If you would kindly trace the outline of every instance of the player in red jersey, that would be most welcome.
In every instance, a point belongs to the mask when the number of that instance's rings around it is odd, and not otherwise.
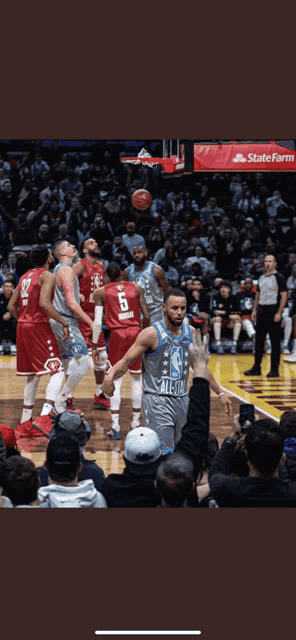
[[[80,293],[84,296],[80,303],[84,312],[93,320],[95,314],[94,291],[99,288],[104,284],[104,268],[101,262],[99,262],[100,252],[97,241],[90,237],[83,240],[80,245],[80,254],[84,257],[73,266],[73,272],[79,277]],[[95,362],[90,358],[94,370],[96,385],[96,391],[94,398],[93,409],[110,409],[110,400],[101,390],[107,363],[107,354],[103,331],[101,331],[98,342],[97,351],[97,357]],[[92,352],[92,330],[90,326],[80,320],[79,327],[82,334],[89,349],[90,357]]]
[[[95,315],[93,333],[93,358],[95,363],[98,356],[97,344],[101,329],[103,308],[105,312],[106,324],[110,332],[108,355],[111,366],[115,365],[125,354],[135,341],[141,330],[140,309],[144,318],[144,326],[148,326],[150,322],[150,316],[148,308],[145,302],[143,290],[138,284],[123,281],[120,267],[116,262],[111,262],[106,269],[106,273],[110,280],[105,286],[95,291],[94,295],[95,305]],[[130,366],[132,394],[133,418],[130,428],[139,427],[142,395],[141,374],[141,357]],[[119,421],[119,413],[121,398],[121,391],[122,377],[115,382],[115,390],[111,400],[111,409],[112,425],[111,430],[106,434],[114,440],[121,440]]]
[[[54,308],[52,303],[55,281],[53,274],[49,273],[49,267],[53,259],[51,252],[46,245],[37,245],[30,251],[30,259],[33,267],[22,276],[9,302],[9,311],[18,320],[17,333],[17,375],[27,376],[27,381],[24,392],[24,405],[21,420],[16,429],[16,436],[30,437],[43,434],[48,435],[52,427],[49,415],[62,387],[64,373],[59,348],[49,323],[49,318],[53,318],[63,326],[64,339],[69,338],[69,328],[65,319]],[[45,401],[40,415],[32,422],[32,414],[40,378],[43,374],[50,374],[50,379],[45,392]]]

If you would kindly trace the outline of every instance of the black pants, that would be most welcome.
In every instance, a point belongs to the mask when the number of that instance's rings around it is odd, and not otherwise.
[[[271,354],[271,369],[278,371],[280,360],[280,347],[281,325],[281,321],[277,322],[274,322],[274,316],[276,312],[265,311],[263,310],[258,310],[256,324],[255,349],[255,365],[260,367],[264,349],[264,344],[267,333],[269,333],[272,351]]]

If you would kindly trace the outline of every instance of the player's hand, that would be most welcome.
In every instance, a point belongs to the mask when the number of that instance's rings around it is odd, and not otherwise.
[[[281,321],[281,315],[279,312],[275,314],[274,318],[274,322],[278,323],[279,322]]]
[[[83,302],[81,303],[85,302],[85,297],[82,293],[78,294],[80,295],[80,302]]]
[[[113,381],[108,380],[108,375],[105,377],[101,388],[104,393],[110,397],[113,395],[115,389],[115,385]]]
[[[63,336],[62,341],[64,341],[68,339],[69,337],[70,332],[69,325],[65,326],[63,324]]]
[[[232,414],[232,403],[230,398],[224,394],[218,398],[225,407],[225,411],[226,415],[231,416]]]
[[[195,330],[197,331],[193,331],[193,343],[189,346],[190,349],[192,360],[193,376],[196,377],[202,376],[208,378],[208,343],[209,335],[207,335],[204,343],[202,343],[201,333],[199,329]]]
[[[10,312],[6,312],[3,316],[3,320],[6,321],[10,320],[12,316],[11,316]]]
[[[256,323],[256,318],[257,314],[254,312],[252,312],[251,316],[251,320],[255,323]]]

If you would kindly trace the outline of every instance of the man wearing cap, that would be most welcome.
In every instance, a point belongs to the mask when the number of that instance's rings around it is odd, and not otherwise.
[[[83,454],[84,452],[84,447],[89,438],[90,438],[91,430],[89,423],[78,414],[71,411],[65,411],[58,415],[56,419],[55,424],[49,436],[49,440],[59,434],[66,434],[70,435],[77,440],[80,450],[80,460],[82,467],[78,474],[78,482],[81,482],[85,480],[93,480],[96,490],[100,491],[105,478],[104,471],[97,465],[95,461],[86,459]],[[44,466],[42,466],[37,468],[41,486],[46,486],[49,484],[48,469]]]
[[[154,483],[159,465],[174,453],[163,454],[160,441],[156,432],[152,429],[144,427],[137,427],[128,433],[125,442],[124,453],[125,467],[122,474],[111,474],[107,477],[103,486],[102,492],[106,499],[108,507],[155,507],[161,505],[161,496],[156,492]],[[193,465],[192,476],[195,482],[201,467],[204,452],[207,448],[209,429],[209,411],[210,403],[207,343],[202,344],[199,330],[194,335],[191,350],[193,373],[193,383],[189,393],[189,404],[186,424],[183,427],[180,441],[174,450]],[[195,493],[190,496],[189,505],[197,506]]]
[[[47,449],[45,466],[48,471],[49,477],[49,485],[39,489],[38,493],[38,497],[40,501],[40,507],[53,508],[69,507],[82,508],[103,508],[107,507],[106,501],[101,493],[97,491],[91,478],[78,483],[78,474],[82,469],[82,465],[80,457],[80,448],[77,440],[67,433],[61,433],[50,439]]]

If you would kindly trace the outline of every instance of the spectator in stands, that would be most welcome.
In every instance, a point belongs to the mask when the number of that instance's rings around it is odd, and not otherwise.
[[[197,328],[201,328],[202,335],[205,336],[209,333],[209,321],[210,317],[209,300],[208,296],[203,293],[203,281],[201,277],[194,277],[192,280],[192,287],[190,290],[190,300],[188,303],[188,314],[192,316],[191,320],[193,325]]]
[[[238,210],[245,212],[243,213],[245,214],[249,214],[255,210],[260,204],[260,198],[257,196],[253,195],[251,190],[247,190],[243,198],[238,202],[237,206]]]
[[[134,222],[129,221],[126,225],[126,229],[127,233],[122,236],[122,243],[126,248],[130,256],[133,257],[133,250],[135,246],[140,245],[145,247],[145,242],[144,238],[140,235],[136,233],[136,226]]]
[[[80,177],[89,167],[88,163],[82,158],[81,153],[80,155],[79,153],[75,155],[74,162],[74,172]]]
[[[9,341],[12,343],[10,349],[11,354],[16,354],[16,326],[17,322],[7,309],[9,301],[12,295],[14,288],[13,284],[4,280],[3,287],[3,293],[0,293],[0,340]],[[0,353],[4,350],[1,344],[0,349]]]
[[[58,201],[60,205],[60,208],[63,209],[64,207],[64,193],[61,188],[58,187],[55,181],[51,178],[48,181],[48,186],[40,192],[40,200],[44,203],[47,199],[50,203],[54,199]]]
[[[60,189],[62,190],[65,195],[71,193],[75,194],[78,198],[82,197],[83,193],[83,185],[79,178],[71,168],[68,168],[67,173],[67,177],[63,180],[59,182]]]
[[[287,208],[287,204],[282,200],[280,191],[279,190],[275,190],[272,196],[266,199],[265,204],[266,202],[267,213],[269,217],[276,217],[278,212],[278,207],[281,205]]]
[[[224,349],[221,343],[221,332],[222,326],[233,330],[233,339],[230,353],[233,355],[237,353],[237,343],[241,329],[241,318],[239,314],[238,302],[232,292],[231,281],[223,280],[219,286],[219,293],[213,297],[211,306],[213,318],[213,329],[217,351],[219,355],[224,354]]]
[[[14,216],[17,209],[17,197],[15,193],[14,191],[13,193],[12,185],[10,180],[6,179],[3,183],[1,198],[2,205],[3,205],[10,215]]]
[[[224,440],[212,463],[209,475],[209,482],[212,494],[219,507],[296,507],[296,483],[279,477],[279,462],[285,462],[284,437],[282,429],[272,419],[255,420],[252,425],[248,426],[245,438],[245,452],[250,472],[248,477],[237,477],[230,474],[230,462],[236,446],[242,439],[241,426],[236,415],[231,432]]]
[[[233,238],[232,229],[227,227],[224,231],[224,235],[223,237],[218,233],[215,234],[215,239],[217,247],[216,264],[216,268],[218,272],[222,276],[227,279],[231,279],[236,272],[238,267],[238,263],[240,258],[240,251],[238,243],[235,242]]]
[[[259,229],[255,226],[254,222],[254,218],[248,216],[245,220],[245,224],[243,228],[242,227],[239,237],[239,241],[241,245],[246,239],[250,240],[251,244],[259,244],[260,246],[260,233]]]
[[[105,476],[103,471],[94,461],[86,459],[84,456],[84,448],[91,434],[91,430],[89,424],[79,415],[71,411],[65,411],[57,417],[54,425],[49,437],[50,439],[56,436],[56,435],[65,434],[71,435],[78,443],[80,451],[80,459],[82,467],[78,474],[78,482],[91,479],[94,483],[96,489],[100,491],[104,481]],[[37,468],[38,473],[40,480],[41,486],[48,486],[48,469],[42,466]]]
[[[216,270],[216,266],[215,263],[209,260],[205,256],[205,250],[201,245],[197,245],[195,249],[195,255],[191,257],[187,258],[186,262],[185,262],[184,266],[186,270],[190,269],[194,264],[199,263],[201,266],[204,274],[210,273]]]
[[[34,163],[30,166],[31,174],[32,178],[34,179],[38,176],[45,170],[49,172],[50,170],[49,165],[42,159],[41,152],[37,150],[35,155],[35,159]]]
[[[156,474],[155,486],[156,490],[161,496],[161,502],[160,507],[169,507],[174,508],[187,507],[191,495],[195,492],[194,471],[194,466],[190,459],[183,455],[177,452],[172,454],[159,464]]]
[[[46,212],[46,204],[42,204],[39,208],[37,212],[32,214],[29,221],[27,218],[27,213],[25,209],[19,207],[16,217],[14,218],[6,211],[2,205],[0,205],[0,212],[3,219],[7,224],[12,233],[12,241],[15,246],[14,249],[18,246],[21,250],[28,251],[32,248],[32,246],[36,241],[37,234],[36,233],[36,224]]]
[[[215,197],[210,197],[208,201],[207,200],[207,205],[200,210],[200,221],[203,226],[211,221],[215,225],[221,221],[224,211],[222,208],[217,207],[217,201]]]
[[[67,433],[62,433],[51,438],[47,447],[45,468],[47,469],[49,478],[49,484],[40,488],[38,492],[38,497],[40,501],[40,507],[87,507],[103,508],[107,506],[106,502],[102,494],[96,490],[93,480],[87,479],[78,483],[78,475],[82,470],[83,466],[80,457],[80,448],[77,440]]]
[[[39,479],[36,468],[32,460],[18,455],[15,455],[5,460],[2,466],[1,474],[2,494],[10,500],[13,507],[33,507],[39,505],[38,496]]]
[[[52,243],[52,239],[49,233],[49,228],[47,224],[44,223],[40,225],[37,235],[37,244],[47,244],[51,245]]]

